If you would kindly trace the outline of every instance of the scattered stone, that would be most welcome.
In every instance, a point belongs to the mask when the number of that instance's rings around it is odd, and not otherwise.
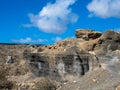
[[[97,83],[97,80],[96,79],[92,79],[93,83]]]
[[[11,64],[15,61],[12,59],[12,56],[7,56],[6,63],[7,64]]]

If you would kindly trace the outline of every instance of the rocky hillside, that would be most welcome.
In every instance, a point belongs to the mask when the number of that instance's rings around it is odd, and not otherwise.
[[[76,38],[69,38],[62,41],[60,41],[53,45],[42,46],[34,45],[9,45],[1,44],[0,47],[0,71],[5,73],[0,73],[0,77],[1,75],[3,77],[0,82],[0,90],[4,89],[25,90],[69,90],[116,90],[114,89],[119,88],[120,82],[119,77],[120,79],[120,72],[119,68],[120,64],[120,33],[110,30],[105,31],[103,34],[93,30],[81,29],[75,31]]]

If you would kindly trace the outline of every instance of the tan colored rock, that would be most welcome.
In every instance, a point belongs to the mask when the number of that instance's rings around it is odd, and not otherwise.
[[[96,79],[92,79],[93,83],[97,83],[97,80]]]
[[[120,85],[118,86],[117,86],[116,90],[120,90]]]
[[[79,29],[78,31],[77,29],[75,33],[77,38],[81,38],[85,40],[95,39],[100,37],[102,34],[100,32],[92,31],[94,30],[83,29]]]

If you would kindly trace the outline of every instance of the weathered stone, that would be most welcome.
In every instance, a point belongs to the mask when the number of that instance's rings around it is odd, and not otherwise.
[[[116,90],[120,90],[120,85],[118,86],[117,86]]]
[[[108,30],[103,34],[102,38],[108,40],[112,40],[116,42],[120,42],[120,33],[116,32],[112,30]]]
[[[12,64],[14,61],[12,57],[13,56],[7,56],[6,63],[7,64]]]
[[[85,40],[89,40],[99,38],[102,34],[100,32],[92,31],[94,30],[83,29],[79,29],[81,30],[76,30],[76,32],[75,33],[77,38],[81,38]]]
[[[120,33],[114,32],[116,31],[109,31],[111,30],[107,31],[100,37],[96,39],[91,40],[82,42],[79,43],[81,44],[79,44],[82,49],[86,51],[86,50],[89,51],[97,51],[99,53],[103,54],[103,55],[108,52],[110,51],[114,51],[118,49],[119,51],[120,49]]]
[[[63,48],[66,49],[59,53],[60,52],[57,52],[52,54],[51,52],[50,54],[51,51],[44,53],[29,53],[25,54],[27,61],[28,61],[31,68],[32,71],[33,69],[33,73],[36,74],[36,70],[38,71],[37,75],[42,76],[49,76],[53,78],[54,79],[58,78],[60,76],[64,81],[64,75],[61,75],[60,70],[56,67],[59,66],[61,59],[65,67],[64,68],[66,75],[70,75],[69,74],[78,76],[79,77],[89,71],[90,67],[92,67],[90,63],[95,63],[91,61],[95,61],[90,59],[91,57],[89,53],[83,50],[79,47],[75,45],[75,46]],[[79,62],[76,69],[78,71],[74,73],[75,69],[73,69],[75,65],[74,62]],[[96,66],[97,68],[98,66],[97,64],[100,63],[96,61]],[[94,65],[93,68],[95,67]]]
[[[102,38],[104,42],[102,43],[107,49],[108,50],[112,50],[113,51],[119,49],[120,49],[120,33],[118,33],[114,31],[109,30],[108,32],[107,30],[101,38],[101,40]]]

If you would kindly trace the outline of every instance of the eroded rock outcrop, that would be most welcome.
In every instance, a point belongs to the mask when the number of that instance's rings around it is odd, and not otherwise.
[[[47,46],[52,48],[46,48],[43,52],[33,53],[35,52],[28,53],[24,53],[24,56],[27,60],[33,73],[39,76],[48,76],[55,80],[59,79],[64,76],[64,78],[68,75],[78,76],[79,77],[83,75],[90,70],[94,70],[94,68],[98,67],[99,69],[99,63],[96,58],[93,60],[94,55],[92,55],[87,51],[84,50],[80,48],[78,42],[77,42],[73,39],[68,39],[70,40],[66,40],[56,43],[55,45]],[[62,73],[66,75],[61,75],[61,73],[59,72],[64,72]],[[63,71],[60,71],[61,69],[62,68]]]
[[[76,32],[75,33],[77,38],[81,38],[85,40],[89,40],[99,38],[102,34],[100,32],[92,31],[94,30],[83,29],[79,29],[81,30],[76,30]]]
[[[106,31],[100,39],[104,41],[100,42],[105,46],[101,46],[103,47],[106,47],[106,49],[114,51],[115,50],[120,49],[120,33],[110,30]],[[103,42],[104,43],[102,43],[102,42]]]
[[[91,51],[95,51],[99,53],[103,53],[104,54],[109,51],[114,51],[118,49],[119,51],[120,47],[120,33],[110,30],[107,31],[101,36],[95,39],[89,40],[90,41],[79,42],[80,47],[84,50]]]
[[[49,88],[57,89],[56,85],[52,84],[55,79],[59,83],[63,82],[61,83],[67,82],[65,81],[76,83],[78,79],[79,80],[82,86],[83,84],[82,82],[88,83],[84,86],[86,87],[80,87],[84,90],[88,90],[86,88],[89,84],[88,79],[89,80],[91,80],[90,83],[97,83],[99,86],[99,82],[101,82],[101,86],[103,86],[102,82],[103,83],[104,79],[103,79],[99,81],[99,76],[104,77],[104,72],[102,76],[100,74],[104,71],[103,70],[107,70],[112,74],[110,75],[115,75],[119,76],[120,74],[119,68],[120,64],[120,33],[113,31],[110,30],[105,32],[102,36],[100,32],[98,32],[91,30],[87,30],[81,29],[76,31],[76,37],[78,38],[69,38],[51,45],[42,46],[32,45],[0,45],[0,65],[4,67],[8,67],[7,76],[3,78],[7,82],[2,82],[6,84],[8,89],[9,85],[15,84],[19,89],[23,89],[25,90],[33,88],[41,88],[41,90],[45,90],[43,89],[49,90]],[[15,61],[9,64],[4,64],[6,63],[6,59],[10,55],[13,59]],[[53,80],[53,81],[43,78],[42,80],[40,76],[44,77],[48,77]],[[87,72],[91,74],[86,79],[83,75],[87,75],[86,71]],[[94,77],[89,79],[89,77],[96,75],[97,71],[98,75]],[[85,79],[80,79],[81,75]],[[39,87],[40,84],[45,84],[44,85]],[[99,72],[99,69],[103,69],[102,71]],[[106,83],[110,84],[109,83],[109,79]],[[77,86],[80,86],[79,82]],[[113,82],[114,81],[110,81],[112,84]],[[95,85],[91,87],[94,87],[95,89]],[[75,86],[73,83],[73,87]],[[100,90],[104,90],[106,89],[102,89]],[[16,84],[14,82],[15,80]],[[2,85],[1,82],[0,85]],[[10,82],[11,84],[8,83]]]

